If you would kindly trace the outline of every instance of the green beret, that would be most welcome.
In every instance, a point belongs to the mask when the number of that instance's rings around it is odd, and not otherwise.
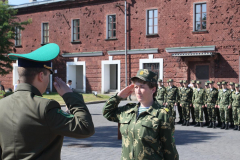
[[[201,84],[201,81],[196,81],[197,84]]]
[[[162,82],[162,79],[158,79],[158,82]]]
[[[196,80],[191,80],[191,83],[196,83]]]
[[[168,79],[167,82],[173,82],[173,79]]]
[[[235,87],[238,88],[239,88],[239,84],[235,84]]]
[[[234,85],[235,83],[234,82],[230,82],[229,85]]]
[[[157,74],[147,69],[142,69],[138,70],[138,71],[136,76],[131,78],[132,81],[134,78],[142,79],[141,80],[149,82],[157,82],[158,78]]]
[[[187,80],[183,80],[183,83],[187,83]]]

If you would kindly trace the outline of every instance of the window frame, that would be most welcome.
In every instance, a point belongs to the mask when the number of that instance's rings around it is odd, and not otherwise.
[[[71,42],[80,42],[80,19],[72,19],[72,23],[71,27],[72,25],[71,30]],[[74,30],[74,28],[78,28],[74,26],[74,21],[75,21],[78,20],[79,21],[78,25],[79,23],[78,27],[79,31],[75,33]],[[78,34],[79,39],[74,39],[74,35],[77,34]]]
[[[159,31],[158,26],[158,22],[159,24],[158,19],[158,9],[157,8],[153,8],[151,9],[147,9],[146,12],[146,33],[147,37],[149,35],[158,35],[158,29]],[[153,18],[153,24],[152,22],[153,26],[152,24],[153,31],[154,32],[150,34],[149,31],[149,18],[150,20],[149,15],[149,11],[153,11],[153,16],[152,20]],[[154,24],[154,19],[157,18],[157,25]],[[155,34],[154,30],[155,32],[154,27],[157,26],[157,31]],[[157,16],[155,17],[154,11],[157,10]]]
[[[106,21],[106,39],[117,39],[117,19],[116,14],[109,14],[108,16],[107,14]],[[112,31],[112,35],[113,35],[113,31],[115,30],[115,34],[116,34],[114,38],[114,36],[110,37],[109,36],[109,16],[115,16],[115,29],[110,30]],[[112,24],[112,29],[113,27],[113,22]]]
[[[43,22],[41,26],[42,27],[41,32],[42,32],[41,35],[41,43],[44,44],[48,44],[49,42],[49,23],[47,22]],[[44,25],[47,24],[48,26],[48,30],[44,30]],[[45,31],[48,31],[48,36],[44,36]],[[45,40],[44,41],[45,37],[48,37],[48,41],[46,43]]]
[[[208,18],[207,17],[207,2],[197,2],[193,4],[193,32],[198,32],[207,31],[207,20]],[[196,30],[196,7],[197,5],[201,5],[201,10],[200,14],[201,12],[200,16],[201,15],[200,19],[200,23],[201,25],[200,30]],[[206,29],[202,29],[202,21],[203,23],[202,18],[202,13],[206,13],[206,17],[207,19],[205,21],[206,23]],[[206,12],[202,12],[202,5],[205,4],[206,6]]]
[[[21,40],[22,36],[22,29],[21,31],[20,27],[15,27],[15,46],[22,46],[22,38]]]

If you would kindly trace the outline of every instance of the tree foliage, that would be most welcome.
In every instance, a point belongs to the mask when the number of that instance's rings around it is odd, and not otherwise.
[[[23,26],[31,23],[31,19],[27,20],[28,21],[19,22],[19,20],[17,16],[17,10],[12,8],[9,6],[7,1],[5,2],[0,1],[0,75],[5,75],[12,71],[12,63],[13,61],[8,58],[7,55],[9,53],[12,51],[14,44],[15,35],[15,31],[16,27],[18,27],[22,30],[24,30],[24,28]]]

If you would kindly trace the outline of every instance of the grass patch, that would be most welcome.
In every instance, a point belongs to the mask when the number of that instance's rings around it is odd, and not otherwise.
[[[82,94],[85,102],[100,101],[104,100],[108,100],[110,97],[111,96],[104,95],[100,95],[102,94],[97,95],[97,97],[92,94]],[[62,97],[56,92],[53,92],[49,94],[45,94],[44,92],[43,97],[46,98],[56,100],[57,102],[61,104],[65,104],[65,103]]]

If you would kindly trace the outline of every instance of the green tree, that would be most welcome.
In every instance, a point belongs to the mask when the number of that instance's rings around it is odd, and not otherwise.
[[[16,17],[17,11],[17,10],[12,8],[8,5],[8,1],[4,2],[0,1],[0,75],[5,75],[12,71],[12,63],[13,61],[8,58],[7,55],[7,54],[11,52],[14,45],[15,33],[16,26],[20,28],[20,30],[24,30],[23,24],[24,25],[26,25],[31,23],[31,19],[28,20],[23,22],[19,22],[19,20],[17,16]]]

